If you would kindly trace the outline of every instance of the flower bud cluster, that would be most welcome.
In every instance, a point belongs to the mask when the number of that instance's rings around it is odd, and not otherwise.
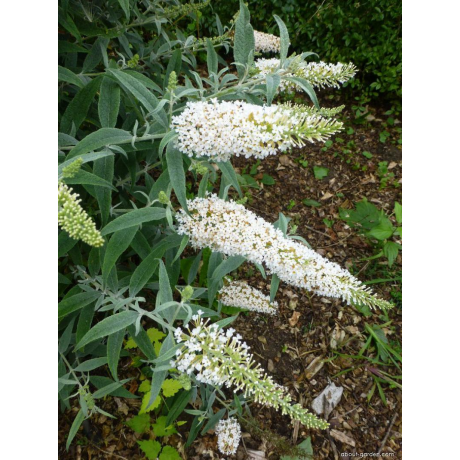
[[[367,305],[368,307],[391,308],[391,304],[374,296],[371,291],[345,269],[323,257],[308,247],[284,235],[282,231],[244,207],[232,201],[227,202],[214,195],[204,198],[196,198],[187,202],[190,215],[181,210],[176,216],[179,223],[178,233],[188,235],[193,246],[197,248],[207,247],[230,256],[241,255],[254,263],[265,264],[269,272],[274,273],[283,281],[293,286],[306,289],[320,295],[342,299],[349,304]]]
[[[242,101],[225,101],[219,102],[214,98],[210,103],[206,102],[188,102],[184,111],[180,115],[172,117],[172,127],[178,133],[177,146],[179,150],[189,156],[206,157],[215,161],[227,161],[234,155],[262,159],[269,155],[275,155],[279,150],[283,152],[295,146],[304,146],[306,141],[324,141],[342,128],[343,124],[338,121],[326,119],[318,115],[298,114],[287,108],[274,105],[269,107],[250,104]]]
[[[245,282],[237,281],[233,281],[222,288],[219,292],[221,301],[223,305],[236,307],[252,311],[274,315],[278,314],[278,303],[275,301],[270,303],[270,297],[265,295],[260,291],[250,286]]]
[[[254,31],[255,47],[255,51],[258,52],[268,53],[271,52],[276,53],[280,51],[280,37],[270,34],[257,31]]]
[[[230,417],[225,420],[220,420],[216,426],[215,431],[218,436],[218,447],[220,452],[225,455],[232,455],[236,453],[241,437],[241,427],[236,418]]]
[[[62,169],[62,177],[65,178],[73,178],[80,170],[83,163],[83,158],[79,157],[70,164]]]
[[[319,88],[330,87],[340,88],[340,83],[344,83],[353,77],[356,73],[356,67],[351,63],[346,64],[340,63],[334,64],[330,64],[323,62],[316,63],[312,62],[308,63],[302,62],[292,69],[292,71],[284,75],[288,77],[299,77],[304,79],[314,86]],[[266,59],[260,58],[254,63],[255,67],[258,71],[258,75],[267,75],[274,72],[280,68],[280,60],[276,58]],[[299,86],[292,82],[282,79],[278,91],[291,93],[302,90]]]
[[[289,110],[290,110],[298,116],[317,115],[321,116],[325,118],[330,118],[334,117],[343,111],[346,105],[337,106],[339,107],[327,108],[323,107],[317,108],[314,106],[310,106],[303,104],[298,104],[290,102],[284,102],[278,105]]]
[[[62,182],[59,182],[58,189],[58,223],[73,239],[80,239],[91,246],[98,247],[104,245],[104,240],[91,219],[79,204],[81,201],[76,193],[72,193],[72,189]]]
[[[281,408],[281,413],[290,415],[293,420],[298,420],[305,426],[315,428],[325,428],[329,425],[297,404],[291,405],[291,397],[285,388],[275,383],[258,364],[254,362],[253,355],[248,352],[249,346],[242,340],[241,334],[235,334],[235,330],[231,328],[226,330],[220,329],[217,324],[210,324],[209,319],[204,321],[201,316],[202,313],[200,309],[197,315],[192,316],[192,321],[185,331],[178,327],[174,333],[177,343],[183,343],[183,347],[176,351],[176,359],[171,361],[170,365],[189,375],[193,373],[197,381],[207,384],[233,387],[235,392],[242,389],[246,397],[251,397],[257,402],[277,409]]]

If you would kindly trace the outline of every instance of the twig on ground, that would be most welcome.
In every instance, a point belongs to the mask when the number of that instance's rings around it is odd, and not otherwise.
[[[398,413],[395,413],[390,423],[386,433],[382,442],[377,453],[380,454],[385,446],[385,445],[387,441],[392,427],[398,415]]]

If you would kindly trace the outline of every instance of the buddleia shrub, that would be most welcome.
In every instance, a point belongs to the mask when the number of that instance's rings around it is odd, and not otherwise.
[[[208,5],[199,3],[187,5],[146,1],[78,2],[70,0],[59,3],[59,148],[58,152],[59,334],[59,398],[62,411],[77,403],[79,409],[66,440],[68,448],[84,420],[98,413],[113,417],[102,408],[101,399],[107,395],[134,398],[124,385],[131,380],[120,373],[119,361],[129,356],[146,379],[138,389],[143,395],[139,417],[152,412],[165,427],[173,426],[184,410],[194,416],[187,441],[188,447],[198,435],[217,426],[221,452],[235,452],[241,434],[237,419],[245,416],[250,402],[271,406],[308,427],[323,429],[329,425],[293,401],[287,390],[275,382],[255,360],[243,338],[229,325],[238,317],[222,314],[222,306],[238,306],[241,311],[277,314],[276,292],[281,281],[319,294],[342,298],[346,302],[385,309],[392,306],[374,295],[345,270],[323,258],[287,232],[287,220],[283,215],[273,224],[261,219],[227,196],[241,197],[240,178],[231,165],[234,156],[264,158],[309,142],[323,142],[343,127],[334,117],[341,108],[320,108],[314,89],[329,79],[335,85],[353,76],[339,69],[327,74],[306,62],[311,53],[288,55],[289,33],[279,16],[279,39],[261,37],[279,50],[279,59],[268,71],[260,72],[254,64],[255,37],[248,8],[241,3],[238,18],[222,29],[218,39],[190,37],[176,27],[177,18],[191,16]],[[229,275],[245,262],[254,264],[264,277],[271,277],[270,296]],[[280,91],[304,91],[313,102],[309,105],[273,104]],[[253,221],[261,231],[251,248],[238,244]],[[235,66],[230,68],[218,53],[233,48]],[[206,53],[206,68],[198,66],[196,53]],[[218,230],[223,222],[233,239]],[[158,453],[161,445],[150,445]],[[297,276],[288,275],[293,266]]]

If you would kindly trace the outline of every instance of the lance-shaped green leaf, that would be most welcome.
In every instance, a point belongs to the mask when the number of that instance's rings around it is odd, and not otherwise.
[[[272,75],[267,75],[266,78],[266,83],[267,105],[271,105],[274,97],[277,91],[281,81],[280,75],[274,74]]]
[[[275,298],[280,283],[280,279],[279,278],[276,274],[272,274],[272,276],[270,288],[270,302],[273,302]]]
[[[98,399],[110,394],[114,395],[114,392],[122,388],[120,387],[132,379],[128,378],[123,380],[116,382],[111,383],[101,388],[94,393],[93,396],[94,399]]]
[[[71,426],[66,443],[66,449],[68,450],[70,445],[72,442],[74,438],[85,418],[85,415],[84,415],[82,410],[80,409],[77,414]]]
[[[155,83],[150,79],[144,75],[138,72],[131,70],[125,70],[124,73],[129,75],[143,83],[145,87],[149,88],[147,89],[152,89],[156,91],[160,94],[162,95],[163,94],[163,90]]]
[[[166,420],[165,425],[168,426],[172,424],[180,415],[190,400],[192,392],[192,389],[187,391],[182,391],[179,396],[175,400],[173,406],[169,409]]]
[[[154,347],[146,331],[141,327],[136,335],[136,329],[134,325],[128,326],[128,331],[131,337],[142,352],[148,359],[152,361],[152,360],[156,359],[156,355]]]
[[[105,357],[101,357],[99,358],[90,359],[88,360],[83,362],[77,366],[74,370],[74,371],[83,372],[88,372],[104,365],[107,364],[107,358]]]
[[[240,10],[238,18],[235,24],[234,47],[234,61],[242,65],[237,66],[238,74],[241,79],[244,74],[244,68],[248,63],[250,54],[254,52],[255,44],[253,28],[250,24],[250,15],[249,10],[242,0],[240,0]]]
[[[64,181],[67,184],[71,185],[75,184],[90,185],[98,186],[108,188],[116,191],[116,188],[109,182],[102,178],[84,170],[80,170],[71,178],[65,178]]]
[[[168,372],[167,370],[154,371],[151,385],[150,396],[149,401],[147,405],[147,409],[152,405],[159,394],[162,385],[165,379]],[[172,333],[169,333],[164,341],[160,350],[159,357],[160,358],[164,357],[168,351],[172,348],[174,343]]]
[[[58,305],[58,318],[60,319],[73,312],[83,308],[96,300],[101,296],[101,292],[97,291],[90,291],[88,292],[82,292],[66,298],[61,301]]]
[[[68,69],[64,67],[60,66],[58,66],[58,80],[73,84],[79,87],[79,88],[83,88],[84,86],[83,82],[81,81],[75,73]]]
[[[101,84],[98,108],[99,119],[103,128],[111,128],[115,127],[119,111],[120,101],[120,88],[117,83],[108,77],[104,77]]]
[[[306,79],[298,77],[285,77],[285,79],[294,83],[301,87],[304,92],[307,93],[310,98],[314,104],[318,109],[320,108],[318,100],[315,92],[313,87]]]
[[[127,329],[123,328],[118,331],[112,334],[108,337],[107,344],[107,362],[111,373],[114,379],[118,380],[117,372],[119,359],[124,337],[126,330]]]
[[[105,286],[109,277],[110,273],[116,262],[123,252],[129,247],[134,236],[137,231],[137,226],[134,226],[120,230],[114,233],[110,239],[105,253],[102,269],[103,279]]]
[[[227,410],[226,408],[223,408],[213,415],[208,421],[201,432],[201,435],[203,435],[208,431],[214,428],[217,423],[223,418]]]
[[[157,269],[159,262],[159,258],[164,254],[159,255],[159,251],[153,251],[141,262],[133,273],[131,277],[130,284],[129,288],[130,296],[135,296],[148,282]],[[163,253],[166,249],[164,247]]]
[[[218,162],[219,169],[223,172],[222,173],[227,180],[237,191],[240,197],[242,196],[242,192],[240,186],[238,182],[238,179],[233,167],[229,160],[228,162]]]
[[[178,200],[183,209],[188,212],[187,202],[186,195],[186,187],[185,174],[183,162],[183,154],[170,143],[167,147],[166,157],[168,168],[169,176],[171,180],[171,184],[174,190]]]
[[[94,190],[101,214],[101,222],[103,226],[107,223],[110,215],[110,211],[112,203],[112,193],[111,189],[104,188],[97,185]],[[94,174],[111,183],[113,182],[114,173],[115,157],[113,156],[108,156],[94,161],[93,170]]]
[[[80,156],[89,152],[105,146],[123,144],[131,141],[133,137],[131,133],[117,128],[101,128],[101,129],[88,135],[73,148],[69,153],[66,160]]]
[[[118,0],[118,2],[123,10],[125,14],[128,21],[129,21],[130,17],[130,5],[129,0]]]
[[[70,237],[68,233],[64,231],[60,231],[58,237],[58,257],[62,257],[66,254],[76,245],[78,241],[77,240]]]
[[[91,329],[88,332],[80,341],[76,346],[77,350],[88,344],[94,341],[115,333],[129,326],[135,322],[139,315],[139,313],[132,311],[125,311],[110,316],[99,322]]]
[[[131,211],[118,217],[109,223],[102,229],[101,233],[103,236],[111,233],[139,225],[143,223],[161,220],[165,217],[165,209],[156,207],[154,208],[151,207],[147,208],[142,208]]]
[[[70,133],[73,124],[75,125],[75,129],[78,130],[80,126],[86,117],[89,109],[97,91],[98,91],[101,81],[101,77],[97,77],[90,82],[77,93],[68,106],[62,117],[59,130],[65,133]]]
[[[106,52],[107,47],[109,40],[101,36],[99,36],[96,40],[92,46],[83,63],[82,73],[86,73],[92,70],[99,64],[103,57],[103,50]]]
[[[210,76],[212,72],[213,73],[217,74],[218,68],[218,59],[217,54],[211,41],[208,37],[206,42],[207,46],[207,63],[208,73]]]
[[[280,30],[280,62],[281,66],[282,66],[287,56],[290,43],[289,38],[289,34],[287,28],[285,24],[279,16],[275,15],[274,16]]]
[[[149,112],[154,112],[158,105],[159,101],[140,80],[127,73],[117,70],[111,69],[107,69],[107,72],[114,76],[118,82],[122,85],[124,89],[130,93],[139,100]],[[165,128],[168,128],[168,121],[166,115],[162,109],[156,115]]]

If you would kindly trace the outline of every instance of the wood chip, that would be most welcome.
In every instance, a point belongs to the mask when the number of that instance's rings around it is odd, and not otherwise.
[[[289,323],[291,327],[294,327],[298,322],[301,315],[299,312],[294,311],[292,316],[289,320]]]
[[[338,441],[349,445],[353,447],[356,445],[354,439],[344,434],[344,433],[334,429],[333,428],[330,432],[331,436]]]
[[[315,375],[321,370],[324,365],[324,364],[322,356],[319,356],[314,359],[309,365],[305,371],[305,375],[308,380],[311,380],[313,377]]]

